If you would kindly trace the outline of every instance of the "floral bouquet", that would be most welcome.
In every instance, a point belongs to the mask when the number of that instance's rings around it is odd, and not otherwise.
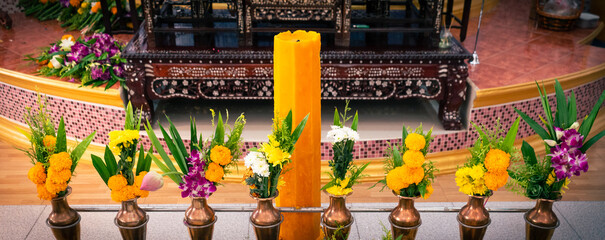
[[[388,187],[397,194],[404,197],[420,197],[427,199],[433,192],[432,183],[434,179],[434,171],[436,170],[431,160],[426,161],[426,156],[429,151],[429,144],[432,139],[432,128],[427,133],[423,133],[422,124],[420,126],[410,133],[411,129],[403,128],[402,136],[403,144],[399,146],[390,146],[386,153],[387,155],[385,162],[385,169],[387,173],[386,178],[378,182],[383,184]]]
[[[104,160],[95,155],[91,155],[93,165],[100,176],[106,184],[111,189],[111,197],[113,201],[118,202],[125,201],[139,197],[148,197],[149,191],[140,189],[144,178],[151,166],[151,154],[146,155],[143,147],[141,143],[139,148],[139,131],[141,122],[140,117],[135,117],[132,106],[129,102],[126,109],[126,114],[124,130],[114,130],[109,133],[109,144],[105,147]],[[117,162],[114,154],[118,156],[119,160]],[[149,152],[153,151],[150,148]]]
[[[498,121],[492,131],[483,126],[478,126],[473,123],[474,128],[477,130],[479,137],[473,146],[469,149],[471,156],[464,165],[463,167],[459,167],[455,174],[455,180],[460,192],[470,195],[479,196],[491,196],[493,192],[506,184],[509,176],[507,170],[512,159],[514,160],[518,158],[518,150],[513,146],[517,133],[520,120],[518,117],[507,132],[505,137],[500,136],[505,132]]]
[[[118,82],[123,86],[125,82],[124,75],[124,65],[127,61],[120,56],[124,46],[111,36],[107,34],[95,34],[89,37],[75,39],[72,35],[64,35],[61,40],[51,45],[51,47],[45,49],[41,55],[37,57],[28,56],[27,60],[34,61],[42,66],[37,72],[44,76],[69,77],[73,81],[78,78],[84,87],[89,85],[96,87],[106,83],[105,89],[109,88]]]
[[[38,197],[43,200],[50,200],[55,197],[64,197],[67,193],[67,187],[78,163],[81,157],[92,140],[96,132],[90,134],[71,151],[67,150],[67,141],[65,127],[63,118],[61,116],[58,129],[55,130],[53,120],[47,107],[47,99],[38,95],[38,109],[35,111],[28,107],[24,115],[24,119],[30,130],[30,134],[22,130],[23,134],[27,136],[31,144],[30,149],[22,149],[30,158],[33,166],[28,173],[28,177],[37,187]]]
[[[605,136],[605,130],[588,140],[588,136],[600,108],[605,98],[605,90],[601,95],[599,99],[588,116],[583,120],[581,126],[577,121],[577,111],[575,93],[571,91],[570,97],[566,99],[561,84],[556,80],[555,85],[555,94],[557,106],[554,118],[547,98],[545,89],[538,87],[543,108],[546,116],[540,118],[545,126],[544,128],[526,114],[516,108],[515,110],[532,129],[545,141],[546,157],[538,158],[533,148],[525,140],[521,148],[525,164],[515,164],[509,172],[513,181],[507,186],[512,190],[517,192],[531,199],[544,199],[555,200],[560,199],[572,176],[577,176],[588,170],[586,151],[603,136]]]
[[[167,133],[160,123],[159,127],[170,151],[178,166],[178,170],[174,165],[164,150],[157,137],[153,131],[149,122],[144,126],[153,145],[157,150],[163,161],[161,161],[151,154],[152,159],[157,166],[162,170],[164,175],[168,175],[174,182],[178,184],[183,198],[188,197],[208,197],[215,191],[230,167],[236,166],[237,162],[241,154],[242,137],[241,137],[246,121],[243,113],[236,119],[232,127],[227,124],[229,116],[227,111],[227,118],[224,122],[219,112],[214,135],[209,141],[204,142],[201,133],[198,140],[195,119],[190,120],[191,139],[190,148],[191,154],[188,153],[180,135],[170,120],[168,119],[170,125]],[[154,184],[162,181],[161,176],[152,171],[144,181],[143,188],[148,188],[148,190],[156,190],[158,184]],[[215,113],[212,109],[212,124],[214,128]],[[225,129],[231,130],[227,135]]]
[[[292,115],[292,111],[290,111],[285,119],[281,120],[278,116],[274,118],[272,129],[272,133],[268,137],[270,142],[263,143],[260,149],[250,149],[251,152],[244,158],[247,171],[244,177],[245,183],[249,186],[251,195],[260,198],[265,198],[274,197],[277,193],[277,188],[284,184],[280,177],[283,169],[291,160],[291,155],[294,150],[294,146],[298,139],[302,133],[308,118],[308,114],[293,130]]]
[[[335,109],[334,116],[334,124],[331,131],[328,132],[327,137],[332,140],[334,154],[333,159],[328,162],[333,172],[329,174],[331,180],[320,189],[324,190],[333,195],[346,195],[352,192],[352,186],[359,181],[362,171],[370,164],[367,163],[361,167],[357,167],[352,164],[353,157],[352,153],[354,144],[359,138],[359,134],[357,133],[358,119],[357,111],[354,117],[350,128],[345,126],[345,124],[351,117],[347,116],[348,106],[348,101],[342,114],[340,115],[337,109]],[[349,176],[346,176],[348,171]]]

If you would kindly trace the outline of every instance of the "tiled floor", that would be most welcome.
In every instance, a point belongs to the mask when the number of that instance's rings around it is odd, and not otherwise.
[[[558,202],[554,204],[554,211],[560,220],[560,225],[555,231],[553,239],[583,239],[588,240],[605,238],[605,202]],[[36,206],[21,205],[17,206],[0,206],[0,225],[9,227],[0,228],[0,239],[52,239],[51,233],[45,222],[50,210],[50,206]],[[422,224],[418,231],[417,239],[456,239],[460,236],[456,219],[457,211],[439,211],[445,208],[458,209],[466,203],[462,202],[440,202],[438,203],[416,203],[416,208],[421,212]],[[525,235],[525,224],[523,220],[523,211],[533,207],[534,202],[530,201],[523,202],[488,202],[486,206],[491,211],[490,216],[492,221],[486,233],[485,239],[523,239]],[[188,239],[187,231],[182,221],[186,204],[176,206],[183,211],[167,212],[148,212],[150,217],[147,235],[147,239]],[[249,212],[217,212],[217,220],[214,231],[214,239],[255,239],[253,229],[249,223]],[[81,233],[82,239],[120,239],[120,234],[113,222],[116,212],[81,212]],[[388,212],[353,212],[354,221],[349,239],[361,239],[365,240],[380,239],[384,234],[382,225],[389,227]],[[348,204],[351,209],[357,208],[388,209],[396,205],[392,203],[358,203]],[[254,204],[214,204],[216,208],[254,207]],[[516,212],[492,212],[502,209],[516,209]],[[162,205],[141,205],[145,208]],[[71,206],[78,209],[78,204]]]

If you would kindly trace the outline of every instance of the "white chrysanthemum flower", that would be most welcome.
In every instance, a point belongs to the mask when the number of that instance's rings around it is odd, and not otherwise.
[[[71,37],[70,37],[61,41],[60,46],[62,51],[71,51],[71,48],[75,43]]]
[[[62,67],[62,65],[60,61],[58,61],[63,59],[60,56],[56,55],[50,60],[51,65],[52,63],[53,68],[58,69]]]
[[[269,166],[267,162],[263,160],[264,161],[258,161],[254,163],[251,167],[253,172],[263,177],[269,177],[270,173],[269,168]]]
[[[255,163],[259,161],[264,160],[263,154],[259,152],[251,151],[245,158],[244,156],[245,164],[246,168],[251,168]]]
[[[340,142],[343,141],[348,140],[357,141],[359,138],[359,134],[354,130],[348,127],[331,126],[332,130],[329,131],[327,135],[327,139],[332,139],[332,143]]]

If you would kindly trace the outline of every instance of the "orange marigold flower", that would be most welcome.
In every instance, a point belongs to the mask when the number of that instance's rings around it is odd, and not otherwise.
[[[142,184],[142,182],[144,178],[147,173],[146,171],[141,171],[138,176],[137,175],[134,179],[134,186],[138,187],[139,189]]]
[[[64,183],[69,181],[72,175],[72,174],[71,170],[67,169],[65,169],[57,171],[57,170],[53,168],[49,168],[48,175],[48,181],[50,181],[57,184]]]
[[[91,8],[91,12],[96,13],[100,10],[101,6],[100,2],[97,2],[93,3]]]
[[[434,189],[432,185],[433,184],[429,184],[426,188],[426,191],[423,197],[423,199],[428,199],[432,194],[434,190]]]
[[[76,39],[71,35],[69,34],[65,34],[67,35],[63,35],[61,39],[62,40],[71,39],[72,41]]]
[[[149,191],[145,190],[142,190],[138,187],[136,187],[134,188],[135,194],[138,197],[145,198],[149,196]]]
[[[224,171],[223,168],[216,163],[212,162],[213,163],[210,163],[207,170],[206,169],[205,178],[208,180],[212,182],[218,182],[222,179],[224,175]]]
[[[114,15],[118,14],[117,13],[117,8],[116,7],[112,7],[111,9],[111,13]]]
[[[37,191],[39,199],[44,200],[51,200],[57,195],[46,190],[45,184],[37,184]]]
[[[80,6],[80,2],[82,1],[78,0],[70,0],[69,2],[72,7],[78,7]]]
[[[47,0],[39,0],[40,3],[45,4],[49,1]]]
[[[72,161],[68,153],[66,152],[59,152],[61,153],[54,154],[50,156],[49,161],[50,165],[49,168],[52,168],[57,170],[70,169],[72,165]]]
[[[55,183],[51,181],[46,181],[44,185],[47,191],[53,194],[56,194],[60,192],[65,191],[67,187],[67,183],[66,182],[60,183]]]
[[[127,179],[122,175],[120,174],[116,174],[118,175],[111,176],[108,180],[107,184],[109,188],[113,191],[120,190],[128,185]]]
[[[43,145],[50,153],[54,152],[54,150],[56,143],[56,137],[55,137],[51,135],[46,135],[43,139]]]
[[[408,167],[412,168],[416,168],[421,167],[425,160],[425,158],[423,154],[419,151],[415,150],[407,150],[403,155],[403,160]]]
[[[485,166],[488,171],[496,172],[500,172],[504,171],[509,167],[511,155],[499,149],[492,149],[486,154],[485,161]]]
[[[221,146],[216,146],[211,149],[210,157],[211,161],[221,165],[222,166],[226,165],[230,163],[232,158],[231,152],[227,147]]]
[[[28,179],[29,179],[35,184],[44,184],[46,180],[47,175],[45,172],[45,170],[43,164],[39,162],[37,162],[28,172]]]
[[[507,172],[506,171],[494,172],[488,171],[484,176],[485,184],[487,188],[493,191],[497,191],[499,187],[503,187],[507,182],[508,178],[509,177]]]
[[[39,60],[36,62],[40,65],[44,65],[48,64],[48,60],[43,60],[41,61]]]
[[[136,187],[131,185],[129,185],[124,187],[119,190],[112,190],[111,197],[113,201],[120,202],[132,199],[136,197]]]
[[[409,182],[407,183],[411,184],[413,183],[417,184],[421,182],[424,178],[424,169],[420,167],[416,168],[410,168],[409,171]]]
[[[411,133],[406,137],[405,142],[406,147],[410,150],[414,150],[418,151],[424,149],[424,148],[426,144],[426,139],[421,135],[417,133]]]
[[[386,177],[387,186],[392,190],[398,193],[401,189],[406,188],[410,185],[409,184],[403,181],[403,177],[407,172],[407,168],[402,167],[399,167],[395,168],[390,171],[389,172]]]

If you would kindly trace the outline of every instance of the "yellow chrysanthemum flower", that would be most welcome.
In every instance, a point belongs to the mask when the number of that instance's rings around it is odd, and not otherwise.
[[[352,192],[352,188],[347,188],[348,184],[349,184],[350,178],[346,178],[342,180],[340,179],[335,180],[337,181],[335,185],[325,190],[330,194],[339,196],[342,195],[346,195]]]
[[[52,168],[58,171],[61,170],[67,169],[71,169],[72,164],[72,160],[67,152],[59,152],[61,153],[54,154],[50,156],[49,161],[49,168]]]
[[[469,171],[469,176],[476,180],[483,178],[485,172],[484,168],[480,165],[474,165]]]
[[[39,199],[44,200],[51,200],[57,195],[50,192],[46,189],[45,184],[37,184],[37,191]]]
[[[53,153],[55,148],[56,142],[56,137],[55,137],[51,135],[46,135],[43,139],[43,145],[48,151],[49,152]]]
[[[47,191],[53,194],[56,194],[60,192],[65,191],[67,187],[67,183],[66,182],[60,183],[55,183],[51,181],[46,181],[44,185]]]
[[[455,179],[457,186],[460,187],[459,191],[464,193],[468,195],[481,195],[485,194],[488,190],[485,185],[484,176],[484,168],[480,165],[476,165],[471,167],[464,167],[457,170],[455,174],[456,178]]]
[[[387,186],[392,190],[396,192],[398,192],[402,189],[407,188],[410,184],[403,181],[403,176],[408,173],[407,168],[405,168],[401,166],[396,168],[395,168],[390,171],[389,172],[386,177]]]
[[[260,151],[264,153],[267,157],[267,161],[274,166],[280,165],[285,162],[289,160],[291,156],[289,153],[285,152],[279,148],[279,143],[275,141],[271,140],[270,141],[269,143],[263,143],[261,148]]]
[[[418,151],[424,149],[424,148],[426,144],[426,139],[421,135],[417,133],[409,133],[405,140],[405,144],[408,149]]]
[[[216,163],[222,166],[229,164],[231,162],[232,158],[231,152],[229,148],[222,146],[218,145],[220,146],[216,146],[211,149],[210,157],[211,161]]]
[[[111,150],[114,154],[118,154],[121,152],[122,148],[126,148],[131,146],[131,144],[134,144],[136,140],[138,140],[140,136],[138,130],[114,130],[116,131],[111,131],[109,134],[109,143],[108,145]]]
[[[434,189],[432,185],[433,184],[430,184],[426,187],[426,191],[423,197],[423,199],[427,199],[431,196],[434,191]]]
[[[206,169],[205,178],[208,180],[212,182],[217,182],[221,181],[224,175],[224,171],[222,167],[219,165],[213,162],[211,163],[210,163],[207,170]]]
[[[492,149],[486,154],[485,161],[485,167],[488,171],[495,172],[499,172],[504,171],[509,167],[511,155],[499,149]]]
[[[120,174],[116,174],[118,175],[111,176],[108,180],[107,184],[110,189],[110,190],[115,191],[120,190],[128,185],[127,179],[122,175]]]
[[[497,189],[504,186],[507,182],[508,178],[508,174],[506,171],[498,172],[494,172],[488,171],[484,176],[485,184],[487,188],[493,191],[497,191]]]
[[[72,175],[72,173],[69,169],[65,169],[57,171],[57,170],[53,168],[49,168],[47,181],[51,181],[53,183],[58,184],[65,183],[69,181]]]
[[[45,170],[43,164],[39,162],[37,162],[28,172],[28,179],[29,179],[35,184],[44,184],[46,180],[47,175],[45,172]]]
[[[415,150],[407,150],[403,155],[403,160],[408,167],[413,168],[417,168],[421,167],[425,160],[425,158],[423,154],[419,151]]]

